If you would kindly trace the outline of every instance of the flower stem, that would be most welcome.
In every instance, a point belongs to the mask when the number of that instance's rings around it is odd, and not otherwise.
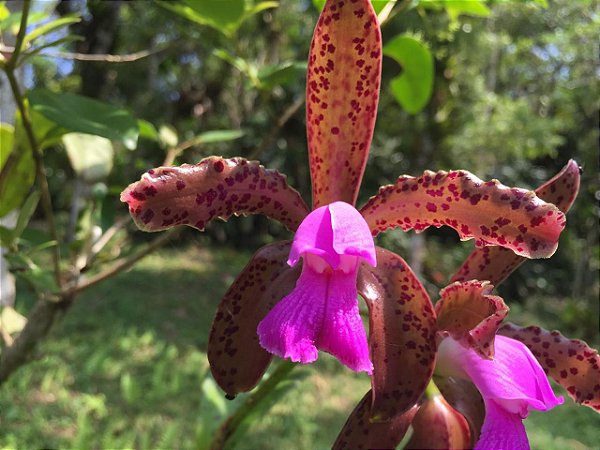
[[[233,435],[237,429],[244,420],[259,404],[269,393],[273,391],[278,384],[283,381],[295,366],[295,364],[289,361],[282,361],[269,377],[258,387],[232,415],[228,417],[216,431],[210,447],[211,450],[220,450],[224,448],[227,442]]]

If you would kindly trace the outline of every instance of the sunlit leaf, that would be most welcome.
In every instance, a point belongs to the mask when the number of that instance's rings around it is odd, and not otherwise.
[[[37,207],[38,203],[40,199],[40,193],[37,191],[35,191],[30,194],[21,207],[17,221],[15,226],[12,232],[12,240],[19,238],[29,223],[30,220]]]
[[[36,28],[32,31],[25,35],[23,42],[24,45],[26,45],[38,38],[54,31],[58,29],[81,21],[81,17],[71,16],[64,16],[62,17],[51,21],[40,26]]]
[[[176,146],[179,140],[177,132],[175,128],[170,125],[164,124],[159,127],[158,133],[160,140],[164,146],[168,148]]]
[[[420,0],[418,5],[426,8],[438,10],[442,8],[446,10],[451,20],[456,20],[461,15],[465,15],[481,17],[486,17],[491,14],[491,10],[486,5],[484,0]]]
[[[9,11],[9,15],[0,21],[0,30],[6,30],[13,34],[17,33],[19,28],[22,15],[22,11],[12,12]],[[43,12],[31,12],[28,17],[28,25],[30,26],[43,20],[48,17],[47,13]]]
[[[138,119],[139,137],[155,141],[158,141],[159,137],[158,131],[156,129],[153,124],[148,121],[142,119]]]
[[[374,12],[378,15],[387,4],[391,2],[395,2],[398,0],[371,0]],[[318,11],[322,10],[325,4],[326,0],[312,0],[312,2],[315,7]]]
[[[2,162],[0,168],[0,217],[2,217],[14,209],[19,207],[25,199],[35,179],[35,166],[33,156],[23,132],[19,113],[16,113],[17,128],[13,131],[12,127],[3,124],[1,131],[2,142],[0,149],[2,153]]]
[[[243,21],[256,14],[264,10],[277,7],[279,2],[271,1],[265,1],[252,5],[244,0],[230,0],[226,1],[220,0],[181,0],[177,1],[159,1],[158,3],[165,8],[197,24],[209,26],[230,37],[239,27]]]
[[[4,306],[0,308],[0,328],[8,334],[11,335],[20,332],[25,326],[27,322],[27,318],[15,310],[10,306]]]
[[[383,49],[384,55],[391,57],[401,65],[402,70],[401,74],[391,80],[390,85],[393,96],[406,111],[412,114],[416,114],[423,109],[430,99],[433,90],[434,70],[434,64],[433,57],[429,49],[422,43],[413,37],[402,35],[398,35],[387,43]]]
[[[244,136],[244,132],[240,130],[212,130],[200,134],[195,138],[193,139],[195,145],[199,145],[212,143],[225,142],[238,139]]]
[[[113,147],[111,141],[100,136],[81,133],[70,133],[63,136],[63,142],[72,167],[78,176],[85,181],[90,183],[98,181],[106,178],[112,169],[114,153]]]
[[[2,168],[13,148],[14,132],[14,127],[7,123],[0,123],[0,169]]]
[[[270,66],[264,67],[258,71],[257,76],[260,82],[261,88],[266,89],[270,89],[279,85],[285,85],[296,82],[306,73],[307,63],[295,62],[286,62]]]
[[[131,149],[136,148],[139,131],[137,121],[125,110],[106,103],[89,98],[69,93],[54,93],[45,89],[36,89],[29,92],[28,96],[32,109],[69,131],[97,135],[115,141],[123,143],[126,147]]]
[[[361,0],[356,2],[332,2],[327,4],[320,17],[315,29],[308,60],[306,99],[306,120],[313,199],[313,207],[317,207],[337,201],[344,201],[354,205],[362,178],[371,142],[376,115],[381,77],[381,36],[376,16],[368,0]]]

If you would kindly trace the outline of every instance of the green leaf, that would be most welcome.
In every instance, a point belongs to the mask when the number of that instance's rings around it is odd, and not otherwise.
[[[395,2],[398,0],[371,0],[372,5],[375,12],[378,15],[388,3],[393,2],[391,1]],[[318,11],[322,11],[323,8],[325,4],[326,0],[312,0],[312,2],[315,7]]]
[[[244,132],[240,130],[212,130],[200,134],[194,138],[194,145],[223,142],[234,140],[240,138],[244,135]]]
[[[306,73],[307,64],[303,62],[286,62],[265,67],[260,70],[257,75],[260,83],[260,87],[264,89],[270,89],[279,85],[283,86],[296,81]]]
[[[40,194],[37,190],[31,193],[23,204],[20,211],[15,227],[12,231],[12,241],[20,237],[27,226],[32,216],[36,209],[40,199]]]
[[[28,282],[33,287],[36,292],[43,293],[51,293],[55,294],[60,292],[60,289],[55,280],[54,275],[52,270],[42,268],[37,265],[27,256],[21,253],[6,253],[5,257],[14,273]]]
[[[81,18],[77,16],[65,16],[47,23],[36,28],[32,31],[25,35],[23,42],[24,47],[29,43],[42,36],[52,32],[60,28],[67,26],[71,24],[80,22]]]
[[[32,109],[61,126],[70,131],[95,135],[123,143],[128,148],[133,150],[136,146],[139,133],[138,122],[126,110],[90,98],[68,93],[54,93],[45,89],[36,89],[29,92],[28,96]]]
[[[62,140],[69,158],[71,165],[78,176],[88,183],[92,183],[106,178],[110,172],[112,168],[114,153],[112,143],[108,139],[95,135],[80,133],[70,133],[63,136]]]
[[[10,12],[6,6],[4,2],[3,2],[1,3],[0,4],[0,23],[1,23],[7,18],[10,16]]]
[[[245,0],[230,0],[226,2],[219,0],[204,0],[202,1],[182,0],[177,2],[171,1],[158,1],[159,5],[197,24],[209,26],[226,35],[230,35],[236,30],[243,19],[245,10]]]
[[[245,0],[230,0],[226,1],[220,0],[181,0],[177,1],[159,1],[158,4],[167,9],[197,24],[209,26],[229,37],[237,30],[243,21],[256,14],[264,10],[278,6],[278,2],[272,1],[267,1],[261,2],[255,5],[248,4]]]
[[[219,413],[223,417],[227,414],[228,410],[226,401],[222,392],[212,377],[208,376],[204,379],[201,388],[203,395],[203,400],[209,403],[211,409]]]
[[[283,380],[279,384],[257,403],[250,413],[246,415],[236,429],[229,444],[231,448],[238,448],[240,441],[247,432],[259,418],[266,416],[270,408],[277,403],[291,390],[297,388],[299,383],[310,374],[307,370],[297,369],[291,373]]]
[[[13,148],[14,128],[13,126],[7,123],[0,123],[0,168],[2,168]]]
[[[420,0],[419,5],[425,8],[438,10],[444,8],[445,8],[451,20],[457,20],[460,15],[466,15],[482,17],[486,17],[491,14],[491,10],[485,5],[484,0]]]
[[[46,43],[33,49],[29,50],[23,54],[19,61],[19,66],[23,64],[26,60],[32,57],[36,56],[44,50],[48,48],[55,47],[71,42],[80,41],[84,40],[83,36],[73,35],[68,35],[66,36]]]
[[[160,141],[164,146],[169,147],[175,147],[178,142],[178,135],[176,130],[173,126],[164,124],[159,127],[159,137]]]
[[[18,31],[20,24],[22,14],[20,10],[17,12],[11,13],[0,21],[0,30],[6,30],[15,35]],[[37,12],[31,13],[28,17],[28,25],[30,26],[47,18],[48,17],[47,13],[43,12]]]
[[[25,326],[28,319],[9,306],[3,306],[0,312],[0,328],[10,335],[20,332]]]
[[[23,131],[19,114],[17,112],[16,117],[17,129],[11,132],[11,127],[4,124],[1,129],[2,142],[0,145],[2,163],[0,166],[0,199],[0,217],[2,217],[14,209],[19,207],[24,200],[35,179],[35,166],[31,150],[27,142]]]
[[[155,141],[158,141],[159,137],[158,132],[152,123],[148,121],[142,119],[138,119],[139,137]]]
[[[265,10],[275,8],[279,6],[279,3],[276,1],[263,1],[245,10],[244,19],[245,20],[248,18]]]
[[[427,47],[415,38],[404,35],[398,35],[385,45],[383,49],[384,55],[391,57],[402,66],[402,73],[390,82],[392,94],[404,109],[411,114],[415,114],[422,110],[429,100],[433,91],[434,69],[433,56]]]
[[[247,76],[255,87],[260,87],[260,82],[258,78],[258,70],[254,65],[242,58],[234,55],[223,49],[215,49],[213,52],[214,55],[223,60],[229,63],[235,67],[241,72]]]

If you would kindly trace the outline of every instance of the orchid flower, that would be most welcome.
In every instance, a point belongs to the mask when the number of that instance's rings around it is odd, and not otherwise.
[[[145,231],[158,231],[182,224],[202,230],[211,219],[243,214],[263,214],[282,223],[295,234],[294,240],[267,245],[259,249],[220,301],[208,342],[208,357],[215,380],[230,397],[257,385],[274,355],[304,363],[315,361],[319,349],[331,353],[351,369],[371,373],[372,389],[358,407],[359,418],[368,418],[369,423],[392,423],[395,435],[403,434],[432,375],[436,353],[436,318],[430,298],[414,273],[400,256],[375,246],[373,236],[392,227],[420,232],[431,226],[451,226],[462,240],[475,239],[478,246],[499,245],[525,258],[549,257],[555,250],[565,222],[564,213],[527,190],[506,187],[495,180],[485,182],[466,171],[426,172],[420,177],[402,176],[393,184],[383,187],[360,209],[354,207],[365,168],[374,128],[381,78],[381,36],[377,19],[369,0],[328,0],[316,26],[308,59],[306,102],[306,118],[313,207],[312,213],[298,192],[288,185],[284,175],[241,158],[208,157],[197,164],[152,169],[120,194],[138,227]],[[368,339],[358,313],[357,293],[366,301],[369,312]]]
[[[421,402],[386,423],[370,423],[365,421],[364,398],[349,418],[336,443],[335,448],[352,448],[358,443],[366,447],[396,447],[412,423],[413,433],[405,448],[468,448],[474,445],[478,448],[528,448],[528,443],[521,421],[531,409],[546,410],[562,402],[549,388],[547,375],[563,386],[576,402],[600,411],[600,358],[597,352],[582,341],[564,338],[558,331],[550,332],[535,326],[525,327],[502,323],[509,311],[501,297],[491,295],[493,287],[489,281],[466,280],[468,277],[485,278],[499,284],[526,259],[500,247],[483,247],[474,250],[451,279],[459,280],[441,291],[441,298],[435,305],[439,344],[435,375],[435,385],[430,384]],[[571,208],[579,188],[581,170],[572,159],[559,173],[534,191],[539,197],[555,204],[565,213]],[[433,385],[434,394],[429,393]]]
[[[454,283],[442,290],[440,299],[436,304],[440,341],[435,375],[469,380],[475,385],[484,402],[484,418],[480,428],[474,434],[479,436],[475,448],[497,449],[508,448],[521,449],[530,448],[522,421],[532,409],[546,411],[563,402],[555,396],[544,371],[529,349],[519,341],[496,334],[498,328],[509,311],[501,297],[490,294],[493,287],[487,282],[469,281]]]

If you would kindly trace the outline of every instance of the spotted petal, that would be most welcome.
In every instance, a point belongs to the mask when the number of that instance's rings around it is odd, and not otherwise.
[[[505,247],[522,256],[533,258],[550,257],[557,248],[559,235],[565,225],[565,216],[555,206],[542,201],[533,192],[504,186],[496,180],[485,182],[466,171],[436,172],[427,171],[419,178],[404,176],[400,177],[394,185],[385,186],[360,209],[374,235],[389,228],[400,227],[404,230],[422,231],[431,226],[449,225],[458,232],[461,240],[475,238],[477,246],[496,245]]]
[[[412,423],[413,433],[405,449],[462,449],[469,448],[471,443],[471,435],[468,423],[461,413],[457,411],[447,403],[442,395],[438,394],[427,400],[421,405]]]
[[[369,391],[358,404],[352,413],[351,413],[333,446],[333,450],[352,449],[380,449],[395,448],[401,441],[413,419],[418,408],[416,405],[399,415],[392,417],[389,421],[383,422],[372,422],[370,419],[372,415],[371,409],[372,399],[372,391]]]
[[[452,278],[451,281],[464,281],[472,279],[488,280],[496,286],[505,279],[521,264],[528,259],[517,255],[507,249],[500,247],[486,247],[476,249],[472,252]],[[577,195],[580,183],[580,170],[575,160],[570,160],[564,168],[554,177],[535,190],[536,195],[544,201],[555,204],[564,214],[569,210]]]
[[[291,244],[289,241],[266,246],[259,249],[225,294],[219,305],[211,329],[208,346],[208,357],[213,375],[218,384],[227,394],[231,395],[250,390],[258,383],[271,361],[272,355],[263,349],[259,344],[256,332],[257,325],[273,306],[277,302],[291,291],[298,277],[301,265],[292,269],[285,264]]]
[[[509,310],[501,297],[490,294],[494,287],[487,282],[474,280],[466,282],[450,284],[440,292],[441,299],[435,305],[439,333],[443,336],[450,336],[476,351],[483,358],[491,359],[494,354],[494,339],[498,328],[506,316]]]
[[[194,165],[185,164],[178,167],[160,167],[149,171],[143,175],[140,181],[132,184],[121,193],[121,200],[129,205],[129,210],[137,226],[143,231],[160,231],[176,225],[186,225],[202,230],[210,220],[216,217],[227,219],[232,215],[249,214],[263,214],[279,221],[291,230],[295,230],[308,213],[308,209],[298,192],[287,185],[285,176],[276,171],[265,169],[256,162],[238,158],[225,159],[211,156]]]
[[[397,255],[381,248],[377,248],[377,269],[362,265],[358,277],[358,291],[365,300],[369,309],[369,324],[371,353],[374,369],[372,380],[373,400],[371,411],[373,420],[385,420],[403,413],[416,403],[423,392],[433,372],[436,348],[435,337],[436,333],[435,316],[429,297],[418,279],[403,259]]]
[[[306,121],[314,208],[340,200],[354,205],[364,170],[372,137],[376,115],[381,75],[381,36],[376,16],[369,0],[340,1],[332,0],[326,3],[315,29],[308,60],[306,99]]]
[[[530,349],[547,374],[564,387],[570,395],[576,402],[590,407],[596,411],[600,411],[600,357],[597,350],[591,348],[583,341],[565,338],[559,331],[548,331],[536,326],[522,327],[509,323],[500,328],[499,333],[522,342]]]

